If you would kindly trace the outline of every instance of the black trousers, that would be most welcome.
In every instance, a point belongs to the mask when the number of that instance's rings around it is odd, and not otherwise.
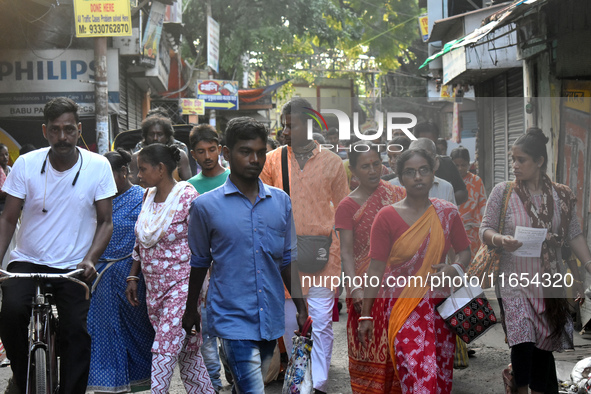
[[[51,292],[58,310],[59,320],[58,340],[60,359],[60,393],[74,394],[78,393],[83,394],[86,390],[90,366],[91,340],[87,330],[87,317],[90,301],[84,299],[86,290],[80,285],[65,279],[51,280]],[[15,382],[21,392],[25,393],[28,362],[28,329],[31,313],[31,305],[35,290],[34,279],[10,279],[2,284],[3,298],[0,314],[0,336],[5,347],[7,356],[10,360]],[[7,269],[11,272],[28,273],[40,272],[45,273],[65,273],[69,271],[56,269],[41,265],[24,262],[12,262]]]
[[[534,343],[527,342],[514,345],[511,349],[511,357],[512,367],[516,383],[518,387],[529,386],[530,389],[547,394],[558,394],[558,382],[555,363],[553,355],[551,351],[546,351],[536,348]]]

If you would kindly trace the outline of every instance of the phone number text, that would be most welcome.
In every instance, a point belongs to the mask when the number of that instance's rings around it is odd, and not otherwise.
[[[124,23],[119,24],[89,24],[88,27],[90,34],[95,34],[114,33],[112,34],[121,33],[129,33],[129,25]]]

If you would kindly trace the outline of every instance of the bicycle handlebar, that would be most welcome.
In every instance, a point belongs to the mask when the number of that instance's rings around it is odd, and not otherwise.
[[[88,300],[89,298],[89,288],[87,284],[79,279],[74,277],[79,275],[84,272],[84,269],[78,269],[64,274],[52,273],[14,273],[10,272],[0,269],[0,283],[10,279],[20,278],[23,279],[66,279],[78,284],[85,288],[85,299]]]

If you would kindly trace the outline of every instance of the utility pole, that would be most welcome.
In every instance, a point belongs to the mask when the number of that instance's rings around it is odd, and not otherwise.
[[[109,126],[108,103],[107,57],[107,37],[94,37],[95,77],[95,105],[96,127],[96,140],[98,153],[102,155],[110,150]]]
[[[210,109],[209,116],[209,124],[215,128],[216,128],[216,113],[215,109]],[[206,7],[208,20],[207,27],[207,35],[209,35],[209,20],[212,16],[211,5],[210,0],[206,0]],[[208,66],[208,76],[209,80],[214,78],[214,73],[210,66],[209,68]],[[209,45],[209,41],[207,41],[207,45]],[[209,47],[207,49],[209,52]]]

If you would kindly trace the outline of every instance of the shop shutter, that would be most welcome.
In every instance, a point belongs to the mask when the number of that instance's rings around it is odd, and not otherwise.
[[[507,110],[508,114],[508,147],[510,148],[517,138],[525,132],[525,118],[524,113],[525,105],[523,95],[523,74],[522,69],[513,69],[507,73],[507,86],[508,106]]]
[[[118,117],[119,131],[128,130],[129,126],[128,121],[128,114],[127,109],[128,105],[127,82],[127,78],[126,65],[124,61],[120,55],[119,58],[119,69],[120,103],[120,112]]]
[[[119,67],[120,73],[120,106],[121,110],[118,118],[119,128],[120,131],[132,130],[139,128],[142,121],[142,108],[143,92],[128,74],[127,69],[128,65],[124,58],[120,57]]]
[[[493,104],[492,102],[493,112],[492,116],[493,124],[493,141],[494,145],[493,166],[494,184],[504,181],[507,177],[506,158],[507,147],[506,130],[507,119],[506,106],[506,91],[505,76],[502,74],[494,78],[493,83]]]
[[[513,69],[494,78],[493,83],[493,127],[494,149],[493,162],[494,184],[511,179],[511,164],[508,156],[509,150],[514,141],[524,132],[523,78],[522,68]]]
[[[129,97],[128,106],[128,129],[139,129],[142,121],[142,106],[143,92],[131,78],[128,78],[127,85],[128,93]]]

